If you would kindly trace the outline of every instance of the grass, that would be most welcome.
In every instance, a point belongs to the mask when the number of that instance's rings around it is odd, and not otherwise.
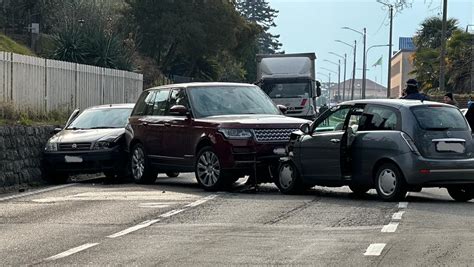
[[[29,48],[14,41],[8,37],[2,34],[0,34],[0,51],[11,52],[19,54],[33,56],[35,55]]]
[[[4,103],[0,103],[0,126],[13,125],[33,126],[48,125],[53,125],[57,126],[64,125],[67,120],[69,116],[69,112],[65,112],[55,111],[44,113],[46,112],[41,113],[30,111],[16,111],[11,104]]]

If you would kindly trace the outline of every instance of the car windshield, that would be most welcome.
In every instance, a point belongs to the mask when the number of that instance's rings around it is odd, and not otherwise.
[[[131,108],[112,108],[108,109],[102,108],[104,109],[88,109],[84,111],[69,125],[67,129],[94,129],[117,128],[124,128],[127,122],[129,117],[132,110]]]
[[[307,82],[301,82],[293,83],[287,82],[289,83],[264,83],[262,88],[266,94],[273,98],[308,98],[310,95],[310,87],[311,83]]]
[[[280,112],[264,92],[255,86],[228,86],[214,87],[196,87],[189,90],[189,95],[193,108],[194,115],[197,117],[204,117],[224,115],[259,114],[279,115]]]
[[[464,118],[459,110],[455,108],[442,106],[422,106],[412,108],[412,111],[421,128],[425,130],[463,130],[467,130],[467,124]]]

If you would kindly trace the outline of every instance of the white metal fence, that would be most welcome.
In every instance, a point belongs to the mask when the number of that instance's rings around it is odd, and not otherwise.
[[[90,106],[102,104],[135,102],[143,88],[143,75],[135,73],[65,62],[4,52],[0,52],[0,103],[10,103],[19,111],[47,112],[55,110],[60,111],[69,111],[76,108],[85,108]]]

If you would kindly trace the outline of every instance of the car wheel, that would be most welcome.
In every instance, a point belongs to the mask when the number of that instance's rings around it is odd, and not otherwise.
[[[166,173],[167,177],[171,178],[175,178],[179,176],[181,174],[178,172],[168,172]]]
[[[382,200],[387,201],[397,201],[405,198],[407,191],[407,187],[405,181],[401,172],[395,164],[391,163],[387,163],[380,166],[376,174],[375,180],[376,188],[378,195]]]
[[[449,194],[455,201],[460,202],[466,202],[474,198],[474,187],[472,186],[463,186],[465,187],[459,186],[454,186],[452,187],[448,187],[447,189]]]
[[[366,194],[370,189],[369,187],[353,184],[351,185],[349,185],[350,190],[356,195],[360,195],[359,196]]]
[[[53,171],[46,170],[42,170],[42,178],[49,183],[54,184],[63,184],[67,183],[69,176],[67,173],[61,173]]]
[[[135,182],[141,184],[150,184],[154,183],[157,177],[157,171],[152,167],[147,158],[143,145],[137,144],[132,148],[131,158],[131,162],[130,164],[132,177]]]
[[[285,162],[280,165],[278,172],[278,175],[275,180],[275,183],[279,189],[283,194],[295,194],[300,193],[305,190],[306,187],[302,184],[301,178],[298,171],[292,162]]]
[[[211,147],[204,147],[199,151],[196,163],[195,164],[195,174],[198,184],[204,189],[208,191],[215,191],[223,188],[228,186],[232,183],[232,179],[226,175],[225,171],[221,169],[221,164],[219,158]]]

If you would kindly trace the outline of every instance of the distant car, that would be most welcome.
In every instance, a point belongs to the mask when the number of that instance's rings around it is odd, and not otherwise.
[[[44,150],[43,159],[43,175],[46,180],[57,183],[63,183],[67,181],[69,174],[76,173],[91,173],[104,172],[107,178],[111,179],[128,176],[128,157],[125,151],[125,141],[124,137],[125,127],[134,105],[135,104],[113,104],[111,105],[105,105],[88,108],[83,111],[75,110],[68,121],[64,129],[56,129],[56,134],[48,140]]]
[[[131,156],[131,171],[136,183],[152,183],[156,180],[158,172],[194,172],[199,185],[206,190],[217,190],[226,187],[245,175],[254,175],[256,170],[259,181],[272,181],[269,169],[273,169],[276,176],[279,160],[290,137],[291,132],[296,131],[301,124],[310,121],[284,116],[280,110],[260,88],[254,85],[233,83],[191,83],[187,84],[176,84],[154,88],[144,91],[138,100],[129,120],[130,124],[125,128]]]
[[[348,185],[356,194],[363,194],[372,188],[376,189],[380,198],[387,201],[394,201],[403,199],[408,191],[418,191],[425,187],[445,187],[453,199],[460,201],[468,201],[474,197],[474,157],[473,138],[467,122],[461,112],[454,106],[427,101],[401,100],[361,100],[346,102],[332,108],[311,124],[304,124],[299,131],[293,133],[288,148],[288,157],[283,159],[276,184],[283,193],[294,193],[315,185],[330,186],[339,186]]]

